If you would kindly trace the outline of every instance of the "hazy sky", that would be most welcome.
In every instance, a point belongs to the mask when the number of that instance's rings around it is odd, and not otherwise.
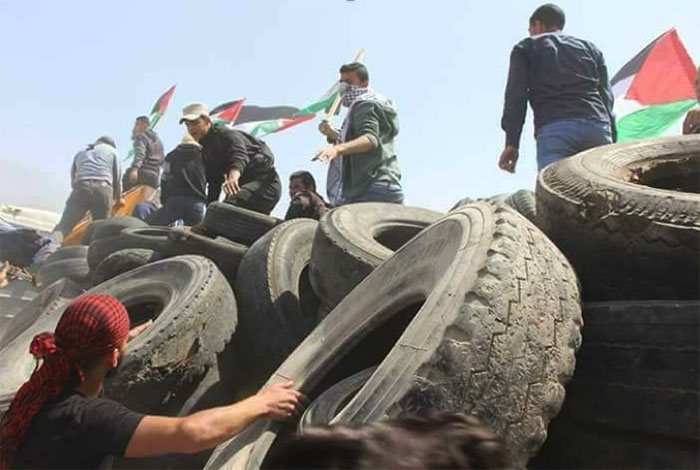
[[[77,2],[73,1],[0,0],[0,85],[0,202],[60,211],[69,192],[69,169],[73,156],[83,146],[105,132],[114,136],[121,154],[128,152],[133,118],[149,112],[154,100],[172,84],[178,85],[171,107],[159,130],[168,151],[178,143],[184,130],[176,122],[182,106],[195,100],[213,105],[247,96],[247,104],[304,106],[317,98],[337,79],[337,69],[365,46],[372,87],[397,102],[401,124],[397,145],[407,203],[446,211],[461,196],[481,196],[534,186],[535,166],[531,114],[523,134],[521,159],[515,176],[498,171],[496,162],[505,141],[499,122],[511,46],[527,34],[527,21],[539,1],[279,0]],[[567,15],[566,32],[593,41],[603,51],[612,74],[656,36],[675,25],[695,62],[700,61],[700,12],[697,1],[588,1],[559,1]],[[326,166],[309,160],[324,142],[316,130],[317,120],[266,138],[274,153],[285,188],[289,172],[304,168],[312,171],[323,188]],[[283,214],[288,201],[286,193],[274,213]]]

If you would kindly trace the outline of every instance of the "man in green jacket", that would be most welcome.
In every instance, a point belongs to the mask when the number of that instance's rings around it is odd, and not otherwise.
[[[400,182],[401,176],[394,147],[394,140],[399,130],[397,111],[392,101],[376,93],[369,88],[369,75],[366,67],[359,62],[343,65],[340,69],[340,91],[343,106],[348,107],[348,113],[340,131],[333,129],[325,120],[318,128],[333,144],[318,153],[316,159],[327,163],[342,156],[342,204],[362,202],[385,202],[403,204],[404,196]]]

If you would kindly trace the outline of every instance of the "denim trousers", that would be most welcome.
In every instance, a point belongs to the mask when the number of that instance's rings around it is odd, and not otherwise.
[[[383,182],[378,182],[371,184],[362,195],[344,201],[344,204],[349,204],[363,202],[382,202],[399,204],[403,204],[404,196],[401,186],[395,183]]]
[[[198,198],[185,196],[171,196],[162,207],[148,217],[147,222],[151,225],[164,226],[168,226],[178,220],[182,220],[186,226],[191,226],[199,224],[204,219],[205,203]]]
[[[575,119],[562,119],[550,122],[540,127],[535,134],[537,146],[537,159],[538,171],[550,164],[594,147],[612,143],[612,137],[610,123],[597,120],[577,118]]]

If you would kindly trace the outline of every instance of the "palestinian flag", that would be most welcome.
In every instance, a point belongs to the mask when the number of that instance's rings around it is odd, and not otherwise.
[[[149,117],[150,123],[149,128],[154,129],[161,120],[168,108],[176,87],[176,85],[173,85],[162,95],[158,99],[152,109]],[[125,164],[133,159],[134,155],[134,151],[132,147],[123,159],[123,163]]]
[[[259,137],[284,130],[299,124],[313,119],[318,112],[328,109],[335,99],[338,93],[336,84],[318,100],[302,109],[286,106],[268,107],[244,106],[233,128],[250,134],[254,136]]]
[[[167,110],[176,87],[176,85],[173,86],[157,100],[151,111],[150,118],[150,128],[153,130],[162,118]]]
[[[230,124],[236,121],[240,114],[243,108],[243,103],[245,102],[245,98],[242,99],[228,102],[218,106],[209,112],[213,122],[218,123]]]
[[[698,103],[694,85],[697,71],[675,29],[670,29],[647,46],[623,67],[613,78],[611,82],[615,103],[616,122],[619,142],[660,136]]]

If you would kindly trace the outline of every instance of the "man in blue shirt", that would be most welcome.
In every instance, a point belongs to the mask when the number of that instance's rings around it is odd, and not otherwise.
[[[614,142],[615,136],[613,112],[613,98],[603,54],[590,42],[561,33],[565,22],[564,12],[556,5],[546,4],[536,9],[529,21],[529,37],[518,43],[512,50],[501,126],[506,134],[506,144],[499,160],[499,166],[502,170],[514,173],[519,154],[519,142],[529,100],[534,114],[538,169],[587,149]]]

